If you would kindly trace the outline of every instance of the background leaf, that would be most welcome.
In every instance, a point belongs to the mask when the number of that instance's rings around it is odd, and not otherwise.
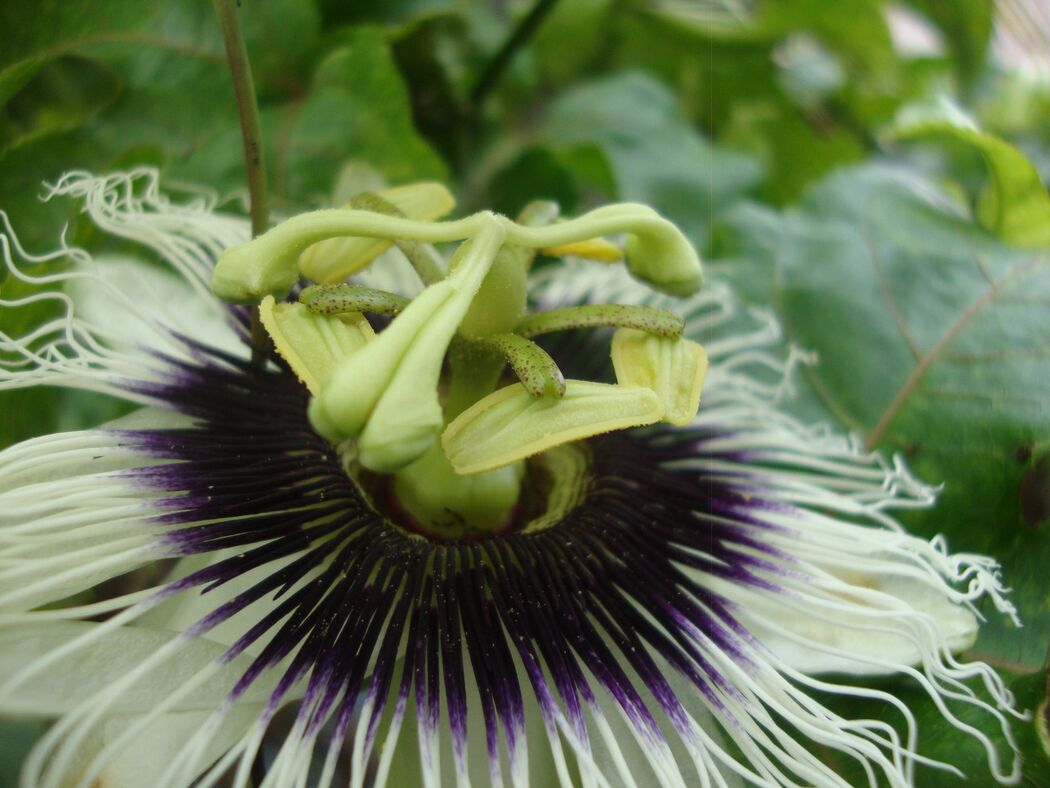
[[[893,136],[903,139],[933,138],[954,141],[973,148],[981,154],[988,168],[990,178],[977,205],[977,215],[982,225],[1009,243],[1024,247],[1044,247],[1050,245],[1050,197],[1037,170],[1021,151],[1001,138],[979,130],[961,120],[918,117],[902,121],[893,130]]]
[[[672,93],[659,83],[639,73],[623,73],[580,85],[558,97],[548,109],[540,132],[551,147],[563,150],[594,146],[606,157],[617,198],[649,203],[678,223],[693,239],[705,238],[716,209],[729,204],[757,184],[761,172],[752,159],[717,148],[689,125],[678,109]]]
[[[80,46],[97,40],[118,38],[135,39],[135,33],[155,13],[156,5],[135,0],[103,0],[90,4],[73,4],[56,0],[42,0],[32,3],[0,3],[0,30],[4,31],[4,45],[0,52],[0,105],[4,104],[36,74],[48,61]]]
[[[1050,594],[1043,579],[1050,557],[1050,536],[1045,523],[1026,522],[1020,510],[1021,482],[1050,447],[1050,402],[1045,385],[1050,378],[1050,253],[1011,249],[972,225],[934,185],[899,170],[870,166],[832,175],[811,192],[797,209],[780,217],[752,208],[733,211],[727,221],[725,254],[748,254],[752,269],[774,282],[770,296],[792,341],[818,352],[821,364],[809,370],[812,385],[836,419],[864,436],[870,446],[904,455],[921,479],[945,486],[936,507],[908,519],[912,527],[927,535],[946,533],[953,549],[999,555],[1026,628],[1016,631],[991,610],[978,649],[1008,661],[1034,667],[1044,660],[1050,628]],[[743,241],[757,229],[759,240]]]
[[[318,67],[307,99],[298,109],[285,138],[277,143],[286,192],[297,200],[321,203],[332,180],[331,164],[353,159],[367,162],[382,172],[391,183],[428,179],[447,180],[448,172],[442,160],[416,132],[412,120],[408,95],[397,70],[384,34],[377,29],[359,28],[349,38],[346,45],[333,51]]]
[[[907,0],[910,4],[926,16],[944,32],[953,55],[952,62],[963,83],[972,82],[984,65],[992,30],[995,0],[969,0],[964,3],[948,3],[943,0]]]

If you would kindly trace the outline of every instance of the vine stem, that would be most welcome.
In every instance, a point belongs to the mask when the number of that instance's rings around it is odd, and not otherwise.
[[[485,68],[471,92],[470,101],[474,108],[478,109],[497,84],[520,49],[536,31],[556,4],[558,0],[537,0],[534,6],[521,20],[499,50]]]
[[[269,224],[269,214],[266,171],[259,115],[253,79],[246,47],[237,16],[238,0],[212,0],[222,32],[235,94],[242,136],[249,193],[252,237],[256,237],[267,231]],[[259,366],[265,361],[268,348],[268,337],[263,327],[257,306],[251,309],[250,325],[252,364]]]

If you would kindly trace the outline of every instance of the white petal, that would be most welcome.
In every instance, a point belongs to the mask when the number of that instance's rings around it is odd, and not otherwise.
[[[233,579],[205,593],[201,593],[199,589],[188,589],[169,598],[143,614],[136,623],[142,626],[175,632],[181,632],[198,623],[201,619],[241,593],[248,590],[296,559],[298,554],[276,560],[242,573]],[[242,636],[250,627],[268,614],[279,603],[269,594],[208,630],[207,638],[214,642],[230,645]],[[167,575],[166,582],[172,582],[243,552],[243,548],[232,548],[228,550],[181,558],[174,570]],[[247,648],[247,653],[255,653],[265,645],[268,637],[264,636]],[[310,582],[307,577],[302,583]]]
[[[915,639],[911,623],[892,610],[893,599],[904,609],[922,614],[932,627],[935,641],[954,653],[972,646],[978,630],[977,616],[965,606],[955,603],[926,584],[911,578],[882,575],[858,570],[840,578],[851,585],[888,597],[881,608],[844,594],[842,598],[843,608],[832,616],[825,610],[823,617],[804,605],[789,605],[772,593],[750,596],[739,617],[753,635],[787,664],[806,673],[835,672],[858,674],[882,674],[896,672],[892,666],[921,664],[924,652],[923,644]],[[782,629],[772,629],[764,622],[777,622]],[[793,637],[785,637],[783,630],[789,631]]]
[[[873,630],[873,619],[845,609],[833,620],[816,616],[797,609],[790,610],[779,604],[776,595],[766,595],[756,609],[754,599],[740,617],[746,621],[754,614],[779,623],[800,640],[789,639],[758,622],[749,625],[752,633],[786,663],[805,672],[886,673],[891,664],[917,665],[923,660],[923,649],[902,621],[887,613]],[[850,584],[869,589],[896,600],[906,609],[920,611],[934,628],[937,640],[950,651],[957,652],[970,647],[978,635],[978,619],[968,608],[948,600],[945,595],[914,579],[858,571],[843,579]],[[842,599],[847,605],[864,604],[857,600]],[[866,662],[868,658],[880,661],[882,665]]]
[[[193,426],[197,422],[194,418],[179,412],[160,407],[143,407],[135,410],[125,415],[101,425],[99,430],[150,430],[183,429]],[[144,463],[150,464],[148,457]]]
[[[159,527],[147,521],[157,513],[152,492],[126,474],[127,469],[155,463],[153,459],[126,446],[126,439],[111,431],[97,430],[57,434],[30,440],[0,451],[0,609],[24,610],[77,593],[106,579],[129,571],[163,552],[158,542]],[[128,423],[171,421],[159,411],[151,411],[129,419]]]
[[[153,721],[116,755],[107,762],[91,783],[93,788],[141,788],[148,776],[156,777],[163,773],[180,754],[180,750],[208,721],[210,712],[191,711],[166,714]],[[99,722],[79,748],[64,777],[67,784],[75,784],[104,746],[111,744],[130,728],[142,721],[139,715],[112,715]],[[198,762],[196,772],[200,773],[240,738],[260,716],[263,708],[261,704],[238,704],[225,718],[216,731],[212,733]]]
[[[173,633],[126,625],[106,634],[82,648],[74,650],[40,673],[29,677],[0,700],[0,710],[7,714],[30,716],[60,716],[120,679],[176,637]],[[222,654],[227,646],[202,638],[192,640],[162,668],[155,669],[121,693],[108,710],[113,714],[145,713]],[[57,621],[43,623],[6,626],[0,631],[0,676],[9,677],[41,658],[88,634],[100,625],[88,622]],[[173,711],[212,712],[250,663],[251,657],[240,656],[221,668],[218,673],[179,701]],[[259,682],[247,691],[243,702],[263,703],[271,690],[266,682]]]
[[[157,265],[121,256],[101,256],[94,259],[96,278],[72,279],[67,286],[78,316],[95,327],[100,335],[118,339],[144,350],[172,352],[172,330],[206,345],[241,355],[245,345],[233,329],[228,310],[215,298],[202,297],[184,278]]]

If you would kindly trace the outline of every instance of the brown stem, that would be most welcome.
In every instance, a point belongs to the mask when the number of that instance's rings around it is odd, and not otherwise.
[[[269,215],[265,165],[261,129],[253,80],[245,44],[238,20],[236,0],[212,0],[222,32],[235,94],[242,135],[249,192],[251,225],[253,237],[260,235],[268,229]],[[268,349],[268,338],[259,318],[258,308],[252,308],[251,313],[251,341],[252,363],[259,366],[264,362]]]

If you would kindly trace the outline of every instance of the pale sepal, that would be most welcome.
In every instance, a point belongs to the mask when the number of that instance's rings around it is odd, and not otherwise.
[[[134,626],[117,628],[26,679],[0,700],[0,713],[24,716],[59,716],[75,708],[103,688],[115,683],[178,636],[174,633]],[[135,714],[148,712],[171,693],[224,653],[226,646],[202,637],[190,640],[174,659],[168,661],[162,669],[155,669],[114,698],[108,711],[112,714]],[[100,626],[95,623],[76,621],[47,621],[36,623],[6,625],[0,632],[0,676],[12,676],[31,664]],[[180,699],[172,711],[213,711],[221,698],[247,670],[252,658],[243,654],[225,665],[205,683]],[[247,703],[264,703],[271,689],[264,680],[246,690],[243,700]]]
[[[234,329],[229,311],[217,301],[203,298],[184,277],[160,266],[125,256],[105,255],[94,258],[91,276],[70,277],[65,289],[74,302],[76,316],[91,325],[100,338],[143,352],[153,351],[172,352],[172,333],[236,355],[243,355],[245,345]]]
[[[92,788],[142,788],[144,775],[161,775],[178,758],[185,744],[207,724],[211,715],[211,711],[184,711],[164,714],[152,721],[106,763],[90,782]],[[76,785],[97,755],[143,719],[141,715],[111,715],[101,719],[80,744],[63,778],[63,785]],[[201,772],[239,740],[258,719],[264,708],[262,703],[239,703],[231,709],[211,734],[198,761],[197,773]]]
[[[859,564],[856,570],[837,570],[836,578],[866,594],[872,592],[886,597],[877,608],[861,595],[842,594],[840,610],[821,608],[768,594],[749,594],[740,614],[754,636],[788,665],[807,674],[836,673],[859,675],[897,674],[900,665],[918,665],[929,652],[915,637],[914,617],[917,613],[931,630],[932,641],[955,654],[973,646],[978,632],[978,619],[971,609],[955,603],[929,585],[915,578],[883,572],[867,571]],[[893,605],[909,616],[892,614]],[[774,622],[776,627],[767,626],[765,622]]]

